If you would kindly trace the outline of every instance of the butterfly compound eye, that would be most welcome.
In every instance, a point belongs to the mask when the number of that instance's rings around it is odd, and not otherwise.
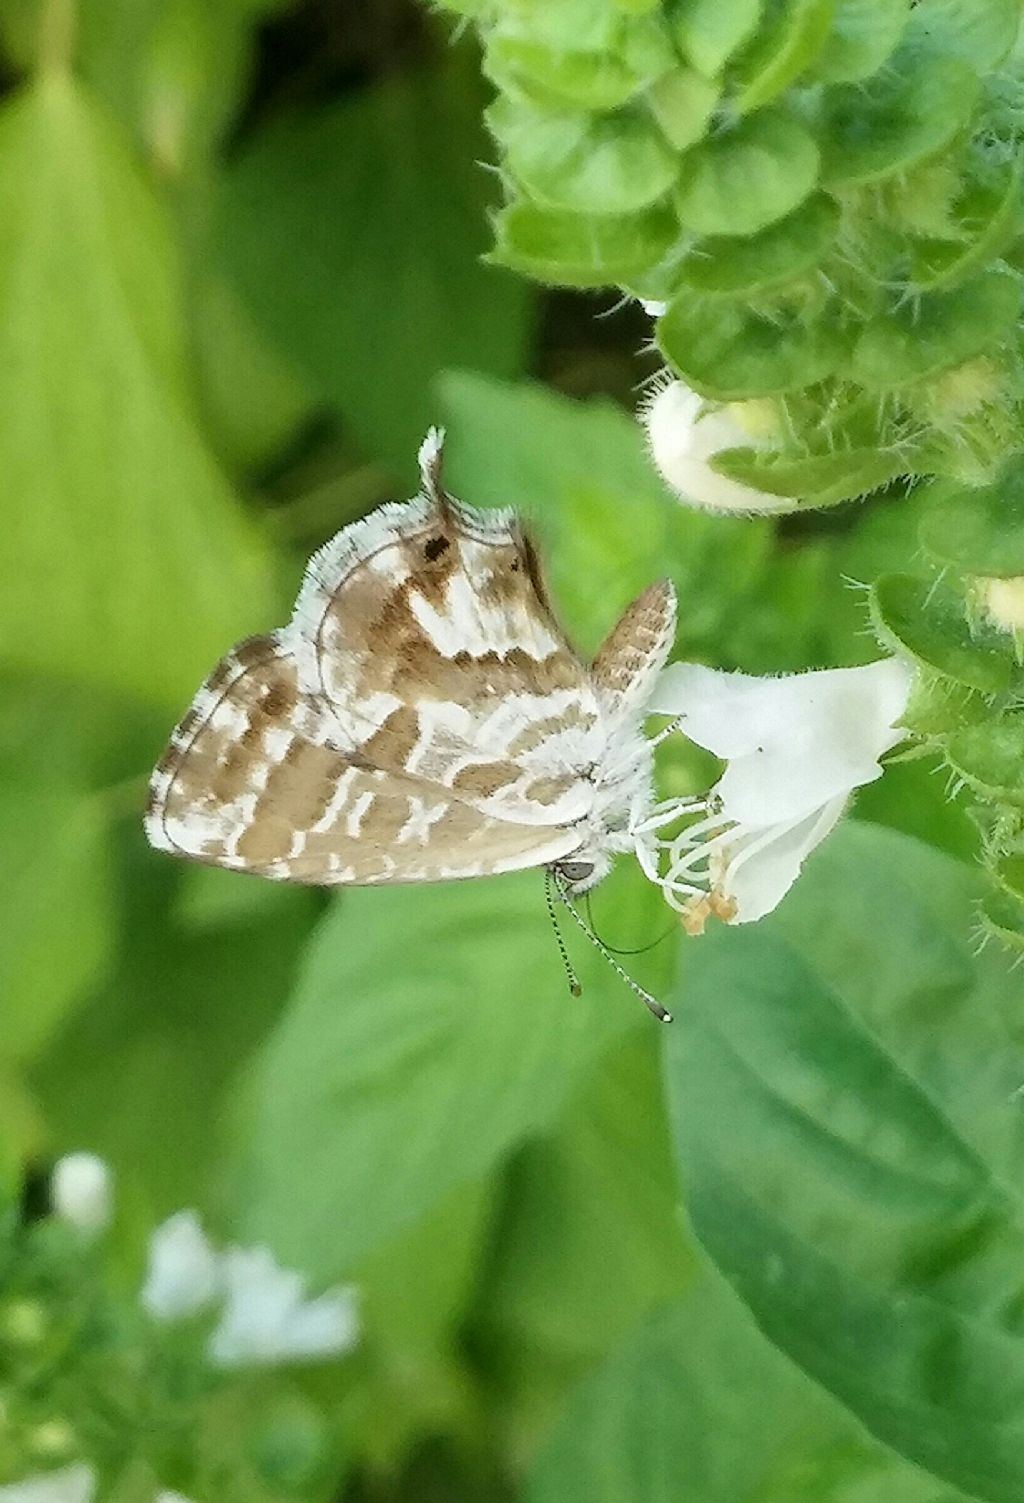
[[[585,861],[565,861],[558,864],[558,870],[564,878],[570,882],[575,883],[587,880],[594,872],[594,863]]]

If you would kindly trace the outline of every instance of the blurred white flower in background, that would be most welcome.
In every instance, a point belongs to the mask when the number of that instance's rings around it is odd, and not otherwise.
[[[221,1254],[210,1244],[195,1210],[178,1212],[155,1230],[150,1239],[149,1264],[140,1297],[144,1307],[156,1320],[169,1321],[193,1315],[214,1304],[220,1304],[219,1317],[209,1343],[210,1360],[223,1367],[323,1358],[348,1352],[357,1342],[359,1329],[354,1288],[335,1289],[308,1300],[302,1274],[279,1266],[269,1249],[232,1247]]]
[[[54,1214],[89,1237],[96,1236],[106,1228],[111,1218],[113,1197],[111,1171],[103,1159],[89,1152],[74,1152],[59,1159],[54,1167],[50,1182],[51,1205]]]
[[[197,1212],[184,1209],[157,1227],[150,1238],[148,1268],[140,1299],[148,1313],[158,1320],[172,1320],[195,1314],[213,1302],[221,1290],[220,1259],[206,1237]]]
[[[892,658],[855,668],[808,672],[780,678],[758,678],[680,662],[665,669],[647,707],[650,712],[671,715],[686,736],[728,763],[706,801],[707,813],[671,840],[640,833],[636,852],[648,876],[662,887],[668,901],[683,913],[688,928],[698,933],[709,915],[737,923],[754,922],[775,908],[797,877],[805,859],[837,823],[853,790],[876,779],[882,770],[878,759],[904,737],[897,724],[907,702],[913,674],[905,662]]]
[[[95,1475],[90,1467],[80,1464],[61,1468],[55,1471],[36,1475],[15,1483],[0,1486],[0,1503],[91,1503],[95,1489]]]
[[[210,1349],[213,1360],[223,1366],[320,1358],[343,1353],[355,1346],[359,1329],[353,1288],[338,1288],[307,1301],[304,1280],[299,1273],[281,1268],[267,1248],[230,1248],[223,1256],[226,1296],[221,1319],[213,1334]]]
[[[737,513],[769,513],[789,509],[792,503],[785,498],[759,491],[718,473],[709,463],[720,451],[741,447],[764,447],[764,439],[741,426],[730,406],[711,408],[700,395],[678,379],[659,386],[641,408],[640,416],[646,430],[652,461],[670,488],[686,503],[710,510]]]

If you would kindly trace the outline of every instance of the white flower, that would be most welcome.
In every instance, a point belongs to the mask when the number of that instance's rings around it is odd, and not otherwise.
[[[221,1319],[211,1338],[210,1354],[217,1365],[228,1366],[325,1357],[349,1351],[358,1339],[358,1322],[353,1288],[338,1288],[313,1299],[305,1299],[305,1281],[299,1273],[281,1268],[267,1248],[229,1248],[223,1259],[226,1297]]]
[[[64,1156],[56,1163],[50,1181],[51,1204],[55,1214],[88,1236],[95,1236],[104,1230],[109,1223],[112,1209],[112,1177],[109,1167],[102,1158],[87,1152],[76,1152]]]
[[[155,1229],[150,1239],[148,1268],[141,1294],[141,1302],[149,1314],[158,1320],[171,1320],[194,1314],[206,1307],[217,1297],[221,1287],[220,1264],[218,1255],[207,1239],[196,1211],[186,1210],[174,1215]]]
[[[30,1477],[16,1483],[0,1486],[0,1503],[90,1503],[95,1491],[95,1477],[90,1467],[78,1464]]]
[[[791,504],[786,498],[761,492],[718,473],[709,463],[720,451],[740,447],[763,447],[764,439],[743,429],[728,407],[709,408],[701,396],[677,379],[659,388],[641,411],[653,463],[671,489],[685,502],[711,510],[739,513],[766,513],[786,510]]]
[[[163,1490],[155,1497],[154,1503],[192,1503],[192,1501],[183,1495],[175,1491]]]
[[[1003,578],[989,577],[979,578],[974,582],[988,616],[994,625],[1005,631],[1019,633],[1024,631],[1024,578],[1016,576]]]
[[[655,811],[637,833],[637,854],[646,871],[697,932],[710,914],[738,923],[755,921],[774,909],[798,875],[804,860],[838,822],[853,789],[880,776],[879,758],[903,737],[896,723],[906,707],[912,671],[901,660],[889,659],[856,668],[819,671],[778,678],[758,678],[685,663],[666,667],[648,705],[649,712],[669,714],[688,737],[727,762],[727,768],[706,801],[707,814],[671,840],[656,839],[652,832],[666,823],[665,808]],[[679,803],[679,810],[689,819],[693,807]]]

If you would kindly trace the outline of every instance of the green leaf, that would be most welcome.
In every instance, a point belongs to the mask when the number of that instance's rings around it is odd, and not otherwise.
[[[396,1470],[412,1446],[426,1435],[462,1433],[472,1424],[470,1377],[458,1337],[473,1304],[492,1229],[495,1187],[487,1182],[459,1186],[424,1218],[358,1265],[352,1276],[359,1293],[362,1332],[359,1357],[367,1368],[359,1403],[365,1417],[362,1445],[376,1470]]]
[[[152,728],[137,706],[61,680],[0,676],[0,848],[5,854],[0,870],[0,910],[6,916],[0,932],[0,1059],[29,1060],[39,1053],[76,1005],[84,1002],[113,954],[117,926],[116,893],[111,844],[116,815],[141,808],[145,789],[140,774],[153,744]]]
[[[506,152],[509,167],[531,196],[544,207],[591,214],[628,214],[657,202],[674,183],[678,170],[678,157],[648,113],[624,110],[607,116],[544,110],[502,95],[488,110],[485,119]]]
[[[889,390],[940,372],[964,361],[1009,334],[1017,320],[1022,292],[1014,276],[993,272],[951,292],[939,292],[907,297],[901,305],[868,322],[854,345],[851,357],[851,374],[868,390]]]
[[[737,61],[733,81],[738,90],[734,108],[742,115],[760,109],[772,101],[815,62],[829,36],[836,0],[785,0],[784,4],[773,6],[771,16],[762,24],[749,47]]]
[[[681,52],[697,71],[711,78],[717,75],[729,59],[753,34],[761,16],[762,0],[733,0],[726,6],[716,0],[678,0],[671,14],[670,26]]]
[[[107,812],[98,796],[65,786],[41,787],[26,780],[6,777],[0,785],[0,839],[4,853],[0,876],[0,901],[4,918],[0,939],[0,1055],[19,1060],[35,1055],[48,1040],[68,1010],[80,1000],[110,957],[114,938],[114,901],[109,860]]]
[[[657,81],[646,93],[645,104],[657,122],[663,135],[677,151],[682,151],[702,139],[719,98],[718,88],[695,71],[677,67]]]
[[[285,0],[226,0],[212,7],[201,0],[79,0],[75,46],[76,63],[83,79],[140,143],[160,173],[173,180],[206,166],[240,103],[249,78],[257,24],[261,16],[281,6]]]
[[[909,35],[922,47],[964,58],[983,74],[996,69],[1010,51],[1018,34],[1021,11],[1016,0],[928,0],[927,5],[912,9]]]
[[[285,1264],[300,1264],[319,1280],[335,1277],[425,1212],[456,1186],[482,1175],[523,1139],[549,1125],[574,1086],[615,1036],[636,1022],[637,1003],[593,950],[579,956],[583,1000],[569,998],[543,908],[540,875],[531,872],[515,878],[442,886],[346,893],[320,926],[286,1016],[267,1045],[247,1095],[247,1129],[240,1159],[239,1210],[244,1237],[271,1243]],[[609,896],[625,934],[643,938],[657,922],[658,892],[633,868],[609,878]]]
[[[830,506],[871,492],[908,472],[908,457],[891,450],[862,448],[838,449],[829,453],[804,455],[775,454],[750,448],[720,451],[712,462],[715,470],[756,489],[791,498],[810,507]]]
[[[922,545],[939,563],[954,564],[964,575],[1014,577],[1024,575],[1024,461],[1017,459],[1006,464],[998,480],[987,487],[965,488],[951,481],[934,481],[922,488],[923,508],[919,532]]]
[[[591,215],[548,210],[521,199],[494,216],[495,246],[488,259],[496,264],[542,281],[583,288],[609,286],[633,282],[665,257],[679,234],[677,220],[666,207],[654,207],[635,215]]]
[[[706,1503],[956,1503],[964,1497],[890,1455],[769,1345],[724,1282],[708,1269],[690,1294],[658,1311],[582,1388],[529,1478],[525,1503],[556,1503],[585,1498],[591,1503],[678,1503],[684,1498]]]
[[[678,61],[660,14],[623,15],[621,8],[604,0],[558,0],[547,4],[506,7],[487,31],[483,70],[499,89],[513,96],[526,96],[542,104],[571,106],[589,110],[610,110],[622,105],[673,67]]]
[[[757,234],[747,237],[732,236],[712,237],[698,241],[680,270],[678,282],[700,294],[729,296],[746,295],[776,289],[805,275],[818,265],[834,242],[839,220],[838,206],[827,194],[816,193],[788,215]]]
[[[957,775],[965,780],[974,791],[997,803],[1024,807],[1024,716],[1012,713],[959,729],[946,739],[944,749],[947,760]]]
[[[837,0],[831,31],[814,65],[814,74],[824,81],[832,83],[854,82],[870,78],[894,52],[906,27],[910,11],[910,0]]]
[[[34,1067],[33,1082],[46,1113],[54,1152],[86,1147],[108,1158],[117,1172],[119,1202],[128,1214],[128,1233],[141,1239],[156,1221],[187,1205],[198,1204],[208,1211],[217,1200],[226,1103],[237,1076],[276,1019],[318,906],[313,893],[276,887],[256,913],[199,933],[170,921],[164,899],[165,859],[141,850],[135,827],[120,877],[132,896],[124,921],[125,943],[117,966]],[[250,880],[233,873],[236,884]]]
[[[1014,1503],[1024,1488],[1024,1344],[1018,1314],[1024,1292],[1019,1089],[1024,1053],[1016,982],[1005,955],[976,953],[971,937],[977,873],[915,841],[855,823],[844,828],[818,853],[780,910],[757,927],[719,930],[690,945],[666,1065],[677,1144],[695,1232],[770,1339],[889,1446],[956,1486],[991,1503]]]
[[[693,1256],[681,1233],[655,1049],[656,1035],[645,1024],[605,1059],[580,1093],[557,1132],[525,1147],[513,1165],[503,1218],[496,1229],[494,1257],[481,1298],[481,1318],[511,1350],[540,1349],[579,1361],[606,1354],[651,1308],[680,1292],[692,1276]]]
[[[702,298],[684,291],[678,295],[658,322],[656,332],[659,349],[687,382],[704,396],[724,401],[795,391],[824,379],[839,367],[847,353],[848,339],[833,309],[812,321],[781,312],[769,318],[741,305],[708,297]]]
[[[872,587],[871,602],[873,622],[881,640],[894,650],[908,653],[919,663],[964,686],[992,695],[1006,692],[1014,677],[1013,662],[998,632],[977,630],[973,636],[965,616],[964,601],[950,589],[909,575],[893,574],[880,577]]]
[[[230,467],[259,471],[277,458],[312,415],[314,404],[307,385],[291,363],[262,335],[236,289],[215,267],[195,265],[189,311],[191,335],[201,401],[215,447]]]
[[[285,115],[259,133],[234,162],[220,196],[216,227],[223,263],[238,285],[260,327],[304,376],[312,393],[336,405],[355,434],[408,484],[414,476],[416,448],[435,413],[427,394],[429,379],[446,364],[460,363],[512,374],[522,359],[528,324],[527,292],[519,283],[478,263],[486,237],[484,214],[487,179],[475,163],[487,154],[477,118],[477,99],[455,67],[366,89],[342,103]]]
[[[748,119],[691,149],[683,158],[674,202],[682,225],[700,235],[752,235],[790,213],[812,191],[818,175],[819,155],[814,139],[799,121],[782,109],[773,109]]]
[[[895,61],[864,83],[837,86],[825,92],[819,136],[822,148],[822,183],[828,187],[850,187],[874,182],[903,171],[938,152],[954,138],[969,119],[979,92],[978,76],[969,64],[956,57],[919,58],[914,52],[900,53]]]
[[[177,299],[177,269],[164,219],[142,183],[122,142],[97,110],[62,76],[46,76],[30,90],[6,102],[0,117],[0,315],[0,456],[9,496],[0,566],[0,650],[10,663],[36,671],[51,671],[122,689],[176,709],[225,645],[259,623],[272,598],[268,551],[233,500],[199,435],[185,371]]]
[[[952,226],[959,231],[958,239],[928,238],[913,245],[911,279],[915,286],[932,289],[951,287],[994,261],[1012,242],[1021,226],[1021,185],[1024,167],[1019,156],[1014,161],[969,184],[951,206]]]

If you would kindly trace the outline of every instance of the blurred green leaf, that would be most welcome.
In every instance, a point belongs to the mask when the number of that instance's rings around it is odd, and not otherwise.
[[[428,381],[443,365],[463,363],[510,375],[520,368],[529,326],[530,293],[521,283],[478,263],[487,239],[484,215],[489,180],[477,162],[489,155],[479,124],[476,90],[468,86],[465,72],[453,63],[449,68],[365,89],[348,101],[279,118],[251,140],[228,173],[219,200],[216,229],[222,257],[261,326],[306,377],[314,394],[337,405],[353,432],[406,481],[413,479],[417,446],[435,413],[428,394]]]
[[[10,663],[133,691],[153,702],[177,707],[225,646],[259,622],[271,596],[268,552],[235,503],[198,434],[181,349],[175,260],[164,221],[113,128],[65,77],[48,75],[3,107],[0,124],[0,456],[10,503],[0,564],[0,653]]]
[[[575,956],[585,991],[581,1000],[569,998],[544,908],[539,872],[508,878],[440,886],[352,891],[338,901],[317,932],[287,1014],[269,1041],[247,1091],[237,1183],[240,1223],[247,1238],[268,1241],[286,1263],[301,1263],[316,1279],[332,1279],[422,1215],[453,1188],[484,1173],[522,1139],[548,1126],[575,1085],[612,1039],[635,1022],[639,1004],[592,949]],[[657,891],[633,868],[609,877],[609,896],[627,939],[642,942],[661,918]]]
[[[0,910],[5,914],[0,934],[0,1055],[13,1059],[32,1057],[48,1040],[68,1008],[80,999],[101,971],[112,951],[116,925],[108,846],[108,815],[99,796],[59,785],[47,789],[19,779],[6,778],[0,784],[0,831],[4,852],[0,875]]]
[[[367,1376],[359,1407],[365,1415],[363,1443],[376,1469],[394,1470],[423,1435],[444,1431],[458,1435],[471,1430],[475,1416],[471,1377],[458,1337],[472,1302],[492,1225],[494,1186],[485,1181],[459,1186],[413,1226],[359,1264],[352,1275],[358,1289],[364,1334],[360,1349]]]
[[[150,731],[137,706],[58,679],[0,675],[0,848],[5,854],[0,870],[0,911],[6,916],[0,930],[0,1058],[29,1059],[44,1047],[71,1007],[84,999],[112,954],[119,922],[110,847],[113,822],[126,808],[141,807],[144,794],[138,771],[144,764]]]
[[[201,247],[195,254],[188,311],[197,382],[203,410],[216,451],[231,468],[258,470],[276,459],[315,408],[307,383],[277,348],[262,335],[234,285],[206,261]]]
[[[910,13],[910,0],[837,0],[832,27],[814,67],[815,76],[829,82],[854,82],[871,76],[893,52],[899,43]]]
[[[982,73],[997,68],[1011,48],[1018,33],[1020,21],[1020,7],[1016,0],[929,0],[926,5],[912,7],[909,33],[924,46],[967,59]]]
[[[693,1253],[683,1231],[657,1071],[657,1034],[642,1024],[608,1054],[582,1088],[555,1133],[525,1146],[511,1166],[506,1196],[493,1235],[493,1252],[480,1295],[474,1330],[485,1345],[499,1389],[496,1405],[505,1446],[516,1455],[529,1457],[545,1441],[570,1388],[617,1345],[645,1314],[686,1287],[693,1274]],[[615,922],[594,909],[601,933]]]
[[[142,1229],[183,1206],[215,1204],[229,1087],[277,1016],[317,908],[313,893],[278,888],[256,914],[209,931],[191,932],[170,922],[161,901],[164,890],[152,869],[165,865],[161,858],[136,850],[141,837],[132,829],[128,873],[134,896],[126,917],[127,941],[120,962],[110,979],[78,1013],[34,1071],[33,1080],[48,1117],[54,1152],[86,1147],[110,1159],[119,1180],[119,1199],[129,1212],[130,1227]]]
[[[688,1204],[699,1239],[751,1309],[766,1334],[886,1443],[938,1476],[992,1503],[1014,1503],[1024,1487],[1024,1238],[1020,1192],[1024,1153],[1020,1099],[1024,1049],[1017,982],[1003,953],[975,954],[971,938],[978,874],[917,842],[863,825],[848,825],[820,851],[778,912],[757,928],[721,929],[689,946],[666,1060],[671,1108]]]
[[[592,1503],[676,1503],[690,1498],[701,1503],[957,1503],[964,1497],[890,1455],[767,1343],[727,1286],[709,1270],[689,1295],[657,1312],[580,1390],[552,1442],[531,1474],[525,1503],[560,1503],[581,1497]]]
[[[692,1273],[693,1257],[683,1236],[656,1063],[656,1035],[645,1025],[610,1053],[579,1094],[556,1133],[527,1145],[513,1166],[503,1217],[496,1230],[494,1258],[482,1297],[486,1321],[501,1328],[506,1342],[518,1350],[525,1342],[580,1359],[608,1352],[650,1308],[682,1291]],[[602,932],[615,920],[597,918]]]
[[[698,71],[708,76],[717,75],[731,55],[748,39],[761,18],[762,0],[734,0],[726,6],[715,0],[678,0],[671,13],[670,25],[677,44],[684,55]]]

